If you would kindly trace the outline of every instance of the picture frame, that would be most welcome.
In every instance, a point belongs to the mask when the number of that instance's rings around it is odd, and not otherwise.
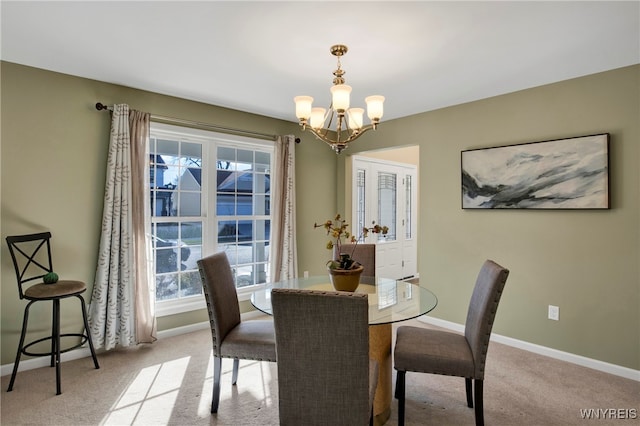
[[[466,150],[461,151],[462,209],[610,209],[609,166],[609,133],[598,134],[545,141]]]

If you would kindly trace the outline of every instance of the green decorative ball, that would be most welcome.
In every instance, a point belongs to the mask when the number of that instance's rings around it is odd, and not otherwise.
[[[58,276],[59,275],[54,272],[50,272],[43,276],[43,280],[45,284],[53,284],[57,282],[59,278]]]

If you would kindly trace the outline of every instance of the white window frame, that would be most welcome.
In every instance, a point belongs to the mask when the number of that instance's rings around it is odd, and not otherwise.
[[[217,249],[217,237],[218,221],[216,215],[216,181],[217,147],[220,146],[266,152],[270,153],[272,162],[274,153],[274,141],[257,139],[162,123],[152,122],[150,133],[155,137],[178,138],[183,141],[202,143],[202,216],[203,223],[202,248],[202,257],[215,253]],[[165,301],[155,301],[155,266],[154,264],[151,285],[153,289],[152,295],[157,317],[172,315],[206,308],[206,302],[203,294]],[[264,287],[267,283],[238,288],[237,292],[239,301],[249,300],[251,293]],[[243,216],[243,219],[250,220],[255,219],[255,216]],[[269,219],[273,224],[273,219],[270,215]],[[152,220],[150,216],[148,220]]]

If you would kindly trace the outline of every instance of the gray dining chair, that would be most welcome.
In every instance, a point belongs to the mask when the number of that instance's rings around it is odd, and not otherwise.
[[[240,359],[276,362],[275,335],[273,321],[269,320],[259,320],[241,321],[239,305],[232,271],[226,253],[219,252],[197,261],[201,277],[209,317],[212,336],[214,365],[213,390],[211,412],[216,413],[218,409],[220,394],[221,366],[222,358],[233,358],[232,384],[236,386]]]
[[[375,244],[354,244],[350,243],[348,244],[343,244],[339,247],[341,252],[350,254],[352,258],[362,265],[364,269],[361,275],[368,277],[374,277],[376,270],[376,258],[375,254],[376,246]],[[334,246],[334,260],[341,253],[337,253],[337,246]]]
[[[289,289],[273,289],[271,295],[276,334],[279,410],[280,424],[284,426],[344,425],[349,426],[373,424],[373,404],[378,375],[377,361],[369,359],[368,296],[360,293]]]
[[[398,400],[398,426],[404,425],[406,371],[464,377],[468,407],[473,408],[475,402],[475,418],[477,426],[484,425],[483,406],[483,385],[486,357],[492,328],[498,305],[509,271],[491,260],[486,260],[478,275],[468,309],[464,334],[446,331],[409,326],[398,326],[394,351],[394,367],[397,371],[396,390],[395,395]]]

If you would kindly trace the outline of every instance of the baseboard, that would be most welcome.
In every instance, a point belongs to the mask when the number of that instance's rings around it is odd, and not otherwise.
[[[503,344],[534,353],[582,366],[640,382],[640,370],[636,370],[570,353],[527,342],[498,334],[492,333],[490,340]],[[425,323],[462,333],[465,331],[463,325],[428,316],[422,316],[417,319]]]
[[[158,339],[166,338],[187,333],[205,329],[209,329],[210,325],[208,321],[165,330],[157,332]],[[50,366],[50,357],[39,357],[20,360],[18,371],[25,371],[38,368]],[[65,362],[92,356],[89,347],[83,347],[61,354],[61,362]],[[242,320],[248,320],[265,315],[258,311],[252,311],[241,314]],[[11,375],[13,368],[13,363],[0,366],[0,376]],[[97,351],[99,356],[100,351]]]

